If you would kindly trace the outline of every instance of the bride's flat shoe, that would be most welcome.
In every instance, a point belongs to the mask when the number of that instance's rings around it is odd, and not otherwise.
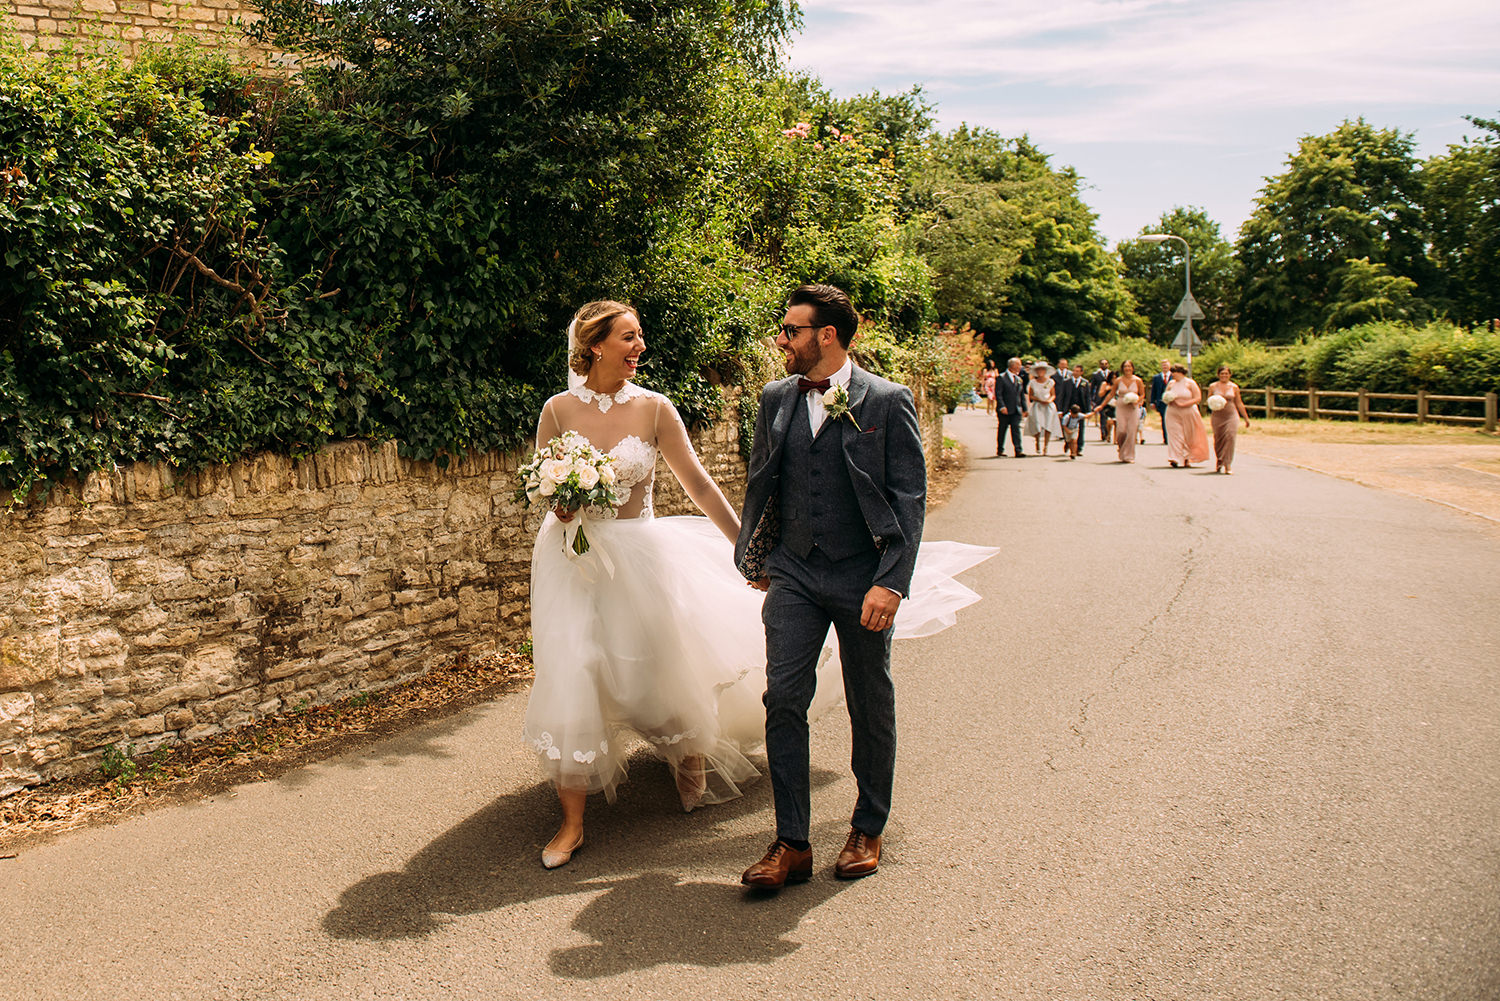
[[[568,863],[576,852],[581,849],[584,839],[581,833],[578,839],[568,850],[552,850],[545,847],[541,853],[541,860],[543,867],[550,870],[558,868]]]

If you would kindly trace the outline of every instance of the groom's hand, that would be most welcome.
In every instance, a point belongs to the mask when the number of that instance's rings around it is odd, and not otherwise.
[[[768,591],[770,582],[770,578],[766,577],[758,580],[747,582],[750,587],[763,592]]]
[[[862,627],[872,631],[882,631],[892,626],[902,596],[887,588],[877,585],[870,588],[863,601],[861,621]]]

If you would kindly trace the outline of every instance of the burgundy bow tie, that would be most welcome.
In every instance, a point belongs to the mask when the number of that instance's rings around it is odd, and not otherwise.
[[[810,391],[815,390],[821,392],[825,392],[831,387],[831,381],[827,378],[816,381],[811,381],[804,378],[799,378],[798,383],[798,388],[799,392],[804,394]]]

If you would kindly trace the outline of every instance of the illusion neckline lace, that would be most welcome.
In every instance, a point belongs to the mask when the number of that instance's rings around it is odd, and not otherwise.
[[[597,405],[601,413],[607,413],[615,403],[623,404],[631,399],[651,395],[650,391],[641,388],[628,381],[615,394],[600,393],[592,390],[581,384],[567,390],[586,404],[593,403]]]

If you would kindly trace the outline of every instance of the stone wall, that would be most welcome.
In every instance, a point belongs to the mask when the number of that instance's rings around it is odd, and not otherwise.
[[[57,489],[49,500],[0,513],[0,794],[93,768],[107,746],[129,742],[139,754],[167,742],[202,738],[302,704],[314,705],[410,678],[460,652],[477,656],[517,644],[529,635],[529,554],[539,518],[511,500],[519,455],[471,454],[440,470],[434,463],[402,459],[395,444],[339,443],[300,461],[268,454],[178,477],[169,467],[142,463],[92,476],[74,490]],[[694,435],[703,462],[737,506],[743,499],[746,470],[739,453],[738,419],[732,401],[726,419]],[[661,514],[688,513],[692,507],[665,467],[658,475],[657,508]],[[924,411],[923,436],[941,446],[941,414]]]
[[[99,43],[114,49],[128,59],[136,58],[144,47],[191,39],[206,49],[226,54],[231,60],[269,74],[280,75],[297,66],[295,57],[250,42],[240,24],[255,21],[260,14],[238,0],[0,0],[0,24],[26,45],[46,51],[57,50],[69,42]]]

